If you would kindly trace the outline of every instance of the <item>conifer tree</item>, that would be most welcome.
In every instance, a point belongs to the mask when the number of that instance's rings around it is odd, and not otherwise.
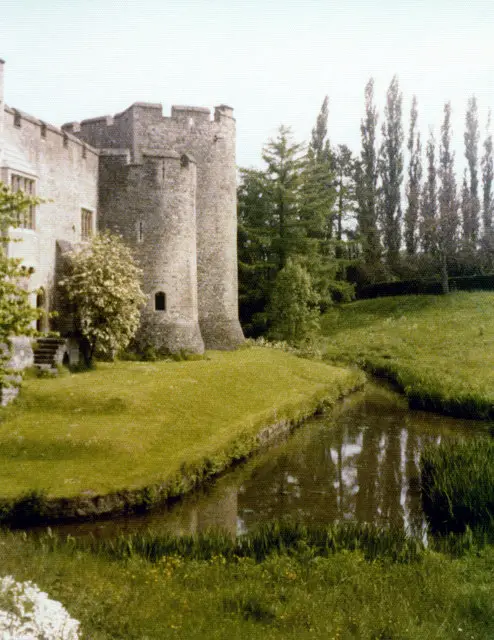
[[[399,89],[398,76],[394,76],[388,89],[385,110],[385,120],[382,126],[382,143],[379,161],[379,173],[381,178],[382,190],[381,212],[384,240],[384,246],[388,263],[391,268],[398,264],[401,239],[401,185],[403,178],[403,152],[402,147],[404,138],[402,124],[402,95]]]
[[[437,246],[437,230],[438,226],[437,195],[436,144],[432,129],[426,146],[427,168],[427,175],[425,183],[423,187],[420,206],[420,221],[419,226],[421,247],[423,252],[428,255],[436,254]]]
[[[362,240],[364,259],[367,265],[375,266],[380,261],[381,253],[381,248],[377,223],[377,183],[378,177],[376,143],[376,130],[378,119],[377,109],[374,104],[374,81],[371,77],[365,88],[365,116],[361,123],[361,137],[362,145],[360,161],[356,164],[356,192],[358,204],[358,230]]]
[[[407,207],[405,215],[405,242],[407,254],[412,256],[416,254],[418,245],[418,223],[420,204],[420,196],[422,173],[421,150],[420,132],[417,131],[417,117],[418,117],[416,96],[413,96],[410,118],[410,126],[407,147],[410,155],[408,171],[407,198]]]
[[[463,225],[463,237],[466,244],[475,247],[479,237],[479,225],[480,203],[478,193],[479,178],[478,177],[478,153],[479,133],[478,114],[476,98],[473,95],[468,102],[466,117],[466,127],[464,135],[465,151],[465,155],[468,164],[469,192],[469,201],[465,203],[465,210],[462,205]]]
[[[449,293],[448,276],[448,266],[457,249],[457,232],[459,223],[458,206],[454,168],[454,154],[451,150],[451,106],[449,102],[444,105],[444,119],[441,129],[441,141],[439,159],[439,211],[438,242],[441,255],[441,270],[443,293]]]
[[[293,141],[291,128],[280,125],[277,137],[268,141],[263,150],[262,156],[267,165],[266,174],[266,192],[273,205],[273,215],[277,233],[273,240],[273,249],[277,255],[278,270],[283,269],[288,256],[297,254],[301,252],[300,247],[305,239],[305,230],[299,215],[300,189],[302,178],[302,170],[304,163],[303,155],[304,145]]]

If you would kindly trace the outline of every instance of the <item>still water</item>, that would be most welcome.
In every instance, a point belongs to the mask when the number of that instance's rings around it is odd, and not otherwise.
[[[419,464],[420,452],[426,444],[470,437],[487,432],[485,424],[408,410],[405,400],[387,388],[373,386],[342,401],[330,415],[311,419],[290,435],[269,446],[261,453],[171,506],[143,515],[52,528],[62,534],[83,535],[91,533],[99,538],[149,529],[156,533],[191,534],[218,527],[238,535],[250,530],[260,523],[277,518],[289,517],[307,523],[331,523],[339,521],[354,521],[398,526],[423,537],[427,528],[421,507],[419,487]]]

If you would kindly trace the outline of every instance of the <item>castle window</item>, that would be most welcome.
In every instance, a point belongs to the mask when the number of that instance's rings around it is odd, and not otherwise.
[[[41,126],[40,133],[41,131],[41,136],[42,138],[46,138],[47,134],[47,128],[46,124],[42,123]]]
[[[63,146],[64,148],[68,148],[68,137],[64,132],[63,134]]]
[[[138,241],[140,244],[143,240],[143,222],[144,221],[140,220],[138,222],[138,228],[137,233],[138,237]]]
[[[35,180],[23,177],[12,173],[11,178],[11,189],[15,192],[22,191],[28,196],[35,196]],[[35,205],[31,205],[18,214],[17,223],[18,227],[26,229],[35,229]]]
[[[87,156],[87,150],[85,145],[83,145],[82,148],[82,157],[84,160]]]
[[[81,240],[85,241],[89,240],[93,233],[93,211],[83,208],[81,210]]]
[[[157,292],[155,295],[155,310],[158,311],[166,311],[166,296],[164,292]]]
[[[14,110],[14,126],[20,128],[21,126],[21,117],[20,113],[16,110]]]

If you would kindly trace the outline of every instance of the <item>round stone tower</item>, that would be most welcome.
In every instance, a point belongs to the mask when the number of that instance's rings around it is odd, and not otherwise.
[[[194,353],[203,353],[204,347],[198,321],[195,205],[196,180],[196,163],[191,155],[172,151],[144,152],[140,164],[129,164],[130,154],[116,150],[106,150],[100,159],[100,221],[102,226],[120,234],[132,248],[143,272],[143,290],[149,296],[141,315],[141,325],[135,340],[141,349],[149,345],[159,350],[174,352],[182,350]]]
[[[236,135],[233,109],[224,105],[215,108],[214,121],[209,119],[209,109],[172,106],[172,119],[179,124],[180,138],[175,140],[181,148],[191,152],[197,163],[196,219],[197,228],[197,269],[199,324],[206,347],[210,349],[227,349],[235,347],[244,340],[238,317],[237,232],[236,199],[236,174],[235,151]]]

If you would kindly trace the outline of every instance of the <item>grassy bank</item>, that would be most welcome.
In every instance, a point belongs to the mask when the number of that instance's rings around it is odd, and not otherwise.
[[[366,548],[321,554],[305,541],[298,540],[291,548],[280,549],[258,560],[250,554],[230,559],[219,552],[211,554],[188,553],[159,555],[152,561],[132,549],[125,557],[113,558],[105,551],[79,549],[76,542],[59,545],[50,542],[42,544],[11,533],[0,535],[3,573],[14,575],[17,580],[32,579],[52,597],[62,602],[72,616],[82,621],[83,638],[94,640],[150,640],[166,638],[201,639],[297,639],[304,638],[337,639],[383,639],[422,640],[426,638],[487,640],[494,636],[494,584],[492,580],[494,549],[489,546],[457,558],[425,550],[406,561],[395,562],[385,553],[372,554],[373,560],[365,559]]]
[[[297,422],[362,383],[361,374],[298,358],[293,355],[270,349],[251,348],[234,352],[209,354],[208,359],[199,361],[142,363],[132,362],[101,363],[96,370],[52,379],[29,379],[16,405],[1,412],[0,433],[0,497],[4,502],[4,517],[15,511],[20,519],[36,510],[50,512],[45,503],[55,499],[76,499],[75,508],[81,516],[99,509],[123,508],[134,500],[134,507],[145,507],[159,499],[185,491],[204,478],[220,471],[233,461],[250,453],[258,444],[258,435],[265,427]],[[98,500],[97,496],[113,496],[112,501]]]
[[[384,376],[395,382],[407,396],[412,407],[437,411],[461,417],[481,419],[494,419],[494,369],[490,364],[494,359],[494,292],[462,292],[444,296],[410,296],[383,298],[360,301],[332,309],[323,317],[322,330],[327,358],[333,361],[354,362],[375,374]]]
[[[448,531],[463,532],[466,526],[475,527],[493,528],[494,522],[494,439],[481,438],[470,441],[429,446],[421,454],[421,481],[423,506],[431,527],[435,530],[442,532]]]

